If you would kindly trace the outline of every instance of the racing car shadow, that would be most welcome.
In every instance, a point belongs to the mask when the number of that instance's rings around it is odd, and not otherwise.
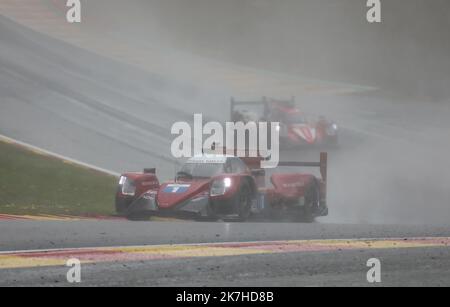
[[[312,221],[304,221],[287,217],[283,217],[273,218],[257,216],[251,217],[245,221],[239,220],[232,218],[213,218],[193,216],[182,215],[176,216],[170,215],[172,216],[157,215],[159,216],[151,215],[142,215],[138,216],[130,216],[126,219],[133,222],[186,222],[209,223],[290,223],[309,224],[320,223],[315,219]]]

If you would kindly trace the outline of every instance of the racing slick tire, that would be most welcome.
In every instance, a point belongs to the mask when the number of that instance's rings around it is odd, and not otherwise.
[[[314,223],[316,215],[320,207],[320,190],[319,185],[315,180],[308,188],[305,194],[305,203],[303,209],[297,218],[297,222],[310,223]]]
[[[340,146],[339,137],[337,136],[330,138],[327,143],[327,146],[331,149],[338,149]]]
[[[239,191],[236,196],[238,219],[238,221],[243,222],[244,222],[249,218],[251,214],[252,200],[251,190],[250,186],[248,182],[244,182],[241,186]]]
[[[204,215],[200,215],[196,218],[200,221],[214,222],[219,220],[220,219],[218,215],[216,213],[210,202],[206,207],[206,214]]]

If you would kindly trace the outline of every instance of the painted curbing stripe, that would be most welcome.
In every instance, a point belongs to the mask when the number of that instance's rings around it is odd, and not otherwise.
[[[220,243],[194,244],[162,245],[95,248],[63,249],[7,252],[0,252],[0,269],[26,268],[64,265],[69,258],[77,258],[84,264],[95,263],[149,261],[172,259],[233,256],[290,253],[318,252],[354,250],[389,249],[422,248],[439,247],[448,248],[450,244],[450,238],[446,237],[440,238],[381,239],[322,240],[284,241]]]
[[[118,220],[125,220],[125,218],[116,216],[81,216],[59,215],[48,215],[44,214],[36,215],[18,215],[0,214],[0,221],[8,221],[12,220],[17,221],[74,221],[87,220],[85,221],[94,220],[109,220],[113,221]]]
[[[66,214],[56,215],[41,214],[35,215],[18,215],[4,214],[0,214],[0,221],[7,221],[11,220],[22,221],[64,221],[95,220],[118,221],[127,219],[125,217],[117,216],[87,216],[65,215]],[[149,221],[160,222],[186,222],[191,220],[184,219],[180,219],[167,217],[159,217],[155,216],[149,218]]]

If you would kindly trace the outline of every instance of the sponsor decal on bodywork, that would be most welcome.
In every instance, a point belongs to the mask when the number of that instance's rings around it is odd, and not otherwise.
[[[292,128],[295,133],[303,139],[309,143],[314,143],[316,139],[317,136],[316,129],[308,126],[302,125],[297,125]]]
[[[190,186],[189,184],[168,184],[164,189],[164,193],[172,193],[179,194],[187,192],[189,190]]]

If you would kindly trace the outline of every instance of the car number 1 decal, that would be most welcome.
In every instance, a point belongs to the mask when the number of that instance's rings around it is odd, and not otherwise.
[[[168,184],[164,190],[165,193],[176,193],[174,194],[184,193],[189,189],[190,185],[184,185],[174,184],[170,184],[169,186]]]

